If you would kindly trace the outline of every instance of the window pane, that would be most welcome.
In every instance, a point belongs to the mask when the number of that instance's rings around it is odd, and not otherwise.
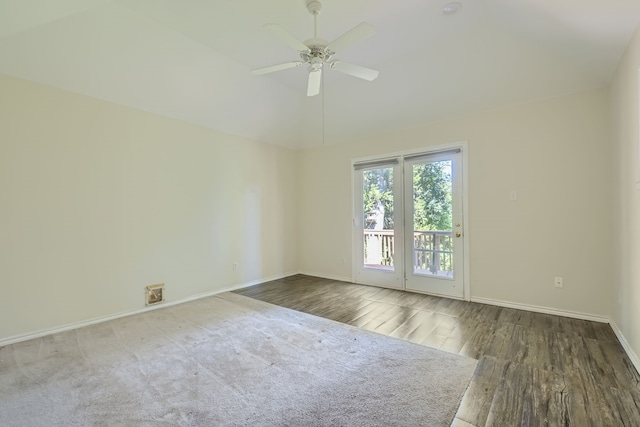
[[[383,168],[371,169],[362,171],[363,175],[363,191],[364,257],[363,262],[366,267],[394,271],[393,261],[394,249],[394,211],[393,188],[394,183],[393,176],[393,167],[385,167]]]
[[[453,235],[452,212],[452,160],[420,163],[413,166],[413,196],[414,274],[430,275],[453,278]]]

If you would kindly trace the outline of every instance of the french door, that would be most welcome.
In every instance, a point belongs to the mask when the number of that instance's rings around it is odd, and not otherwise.
[[[397,159],[384,160],[355,165],[355,196],[356,200],[354,224],[357,242],[354,253],[354,264],[356,268],[356,282],[404,290],[403,243],[404,238],[402,224],[403,220],[402,199],[403,180],[402,163]]]
[[[462,158],[460,149],[431,153],[404,155],[386,159],[354,163],[354,244],[354,282],[459,298],[464,298],[464,266]]]

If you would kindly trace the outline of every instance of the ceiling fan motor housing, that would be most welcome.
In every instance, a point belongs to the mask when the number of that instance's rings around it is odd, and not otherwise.
[[[314,44],[307,43],[306,43],[309,47],[309,51],[305,52],[301,52],[300,55],[303,61],[308,63],[315,64],[313,63],[321,64],[328,61],[333,53],[326,48],[326,42],[320,45]]]

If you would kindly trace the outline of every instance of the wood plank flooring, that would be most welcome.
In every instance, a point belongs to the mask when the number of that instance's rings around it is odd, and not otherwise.
[[[239,294],[391,336],[475,358],[479,363],[452,426],[456,427],[483,426],[640,426],[640,376],[626,355],[609,325],[555,316],[342,282],[301,275],[297,275],[235,291]]]

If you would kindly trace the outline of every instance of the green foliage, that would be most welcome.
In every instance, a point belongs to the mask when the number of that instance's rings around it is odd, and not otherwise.
[[[451,184],[451,160],[431,163],[414,165],[413,170],[413,178],[414,188],[413,192],[414,202],[414,230],[419,231],[443,231],[452,229],[451,196],[452,187]]]
[[[414,231],[443,231],[452,229],[451,198],[451,161],[443,161],[413,165]],[[384,209],[384,229],[394,229],[393,216],[394,212],[393,205],[393,168],[389,167],[363,171],[363,180],[364,210],[365,216],[369,213]]]
[[[393,168],[380,168],[382,169],[367,170],[363,172],[363,184],[364,206],[365,218],[369,212],[373,212],[380,208],[384,209],[384,225],[383,229],[394,229],[393,214],[394,213],[393,206]]]

